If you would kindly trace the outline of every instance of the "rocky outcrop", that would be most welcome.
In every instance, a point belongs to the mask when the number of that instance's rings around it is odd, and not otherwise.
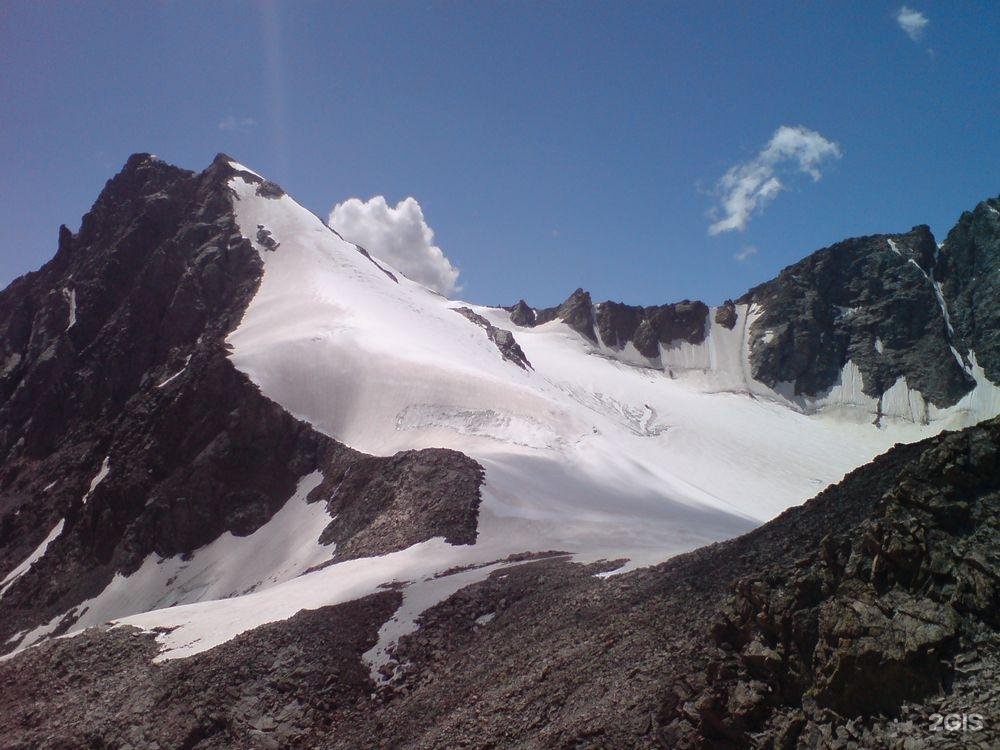
[[[518,326],[529,327],[535,324],[535,311],[527,305],[528,304],[522,299],[507,310],[510,314],[512,323]]]
[[[703,342],[707,332],[708,306],[700,301],[684,300],[678,303],[644,308],[644,316],[650,323],[653,330],[657,332],[660,341],[665,344],[680,341],[696,344]]]
[[[523,351],[509,330],[497,328],[482,316],[466,307],[462,307],[453,309],[475,324],[484,329],[490,341],[494,343],[503,358],[523,369],[531,369],[531,365]]]
[[[268,198],[279,198],[285,195],[284,190],[277,184],[265,179],[260,182],[255,192],[257,195]]]
[[[590,294],[579,287],[569,298],[556,308],[549,308],[537,311],[535,324],[541,324],[558,318],[590,341],[596,344],[594,310]]]
[[[734,328],[738,318],[734,301],[728,298],[723,304],[716,309],[714,320],[719,324],[730,330]]]
[[[960,363],[950,348],[959,343],[949,330],[948,311],[934,287],[938,272],[938,249],[928,227],[919,225],[906,234],[869,236],[847,240],[816,252],[782,271],[777,278],[749,291],[739,302],[754,305],[760,314],[749,329],[753,377],[773,388],[780,383],[793,383],[796,395],[819,396],[838,382],[843,366],[850,359],[862,373],[865,393],[877,398],[901,377],[938,407],[951,406],[975,385],[964,362]]]
[[[594,305],[588,292],[578,288],[567,300],[557,307],[534,310],[521,300],[508,310],[515,325],[530,327],[559,319],[596,345],[599,334],[601,344],[619,351],[631,342],[644,357],[655,359],[660,356],[660,345],[668,346],[679,341],[695,344],[703,342],[707,332],[708,307],[703,302],[686,300],[671,304],[647,307],[627,305],[621,302],[607,301]]]
[[[637,323],[625,341],[630,341],[643,356],[653,359],[660,356],[660,345],[667,346],[683,341],[693,344],[698,344],[704,341],[707,331],[709,309],[703,302],[685,300],[680,302],[661,306],[629,308]],[[603,315],[608,308],[612,320],[622,320],[623,316],[620,311],[611,312],[613,303],[603,303],[599,308],[598,320],[600,324]],[[614,345],[619,348],[625,344]]]
[[[276,242],[272,236],[270,231],[266,229],[263,225],[258,225],[256,236],[258,244],[270,251],[277,250],[279,243]]]
[[[7,362],[0,379],[0,578],[26,559],[52,529],[64,524],[42,558],[3,590],[0,607],[0,651],[16,647],[15,633],[38,626],[102,591],[117,573],[129,575],[151,554],[167,557],[189,553],[227,532],[246,536],[265,524],[291,497],[301,476],[319,470],[326,480],[309,498],[343,514],[327,533],[342,556],[391,551],[440,534],[461,544],[474,542],[482,472],[476,463],[453,451],[410,452],[389,458],[370,458],[328,439],[262,396],[257,387],[228,361],[225,338],[238,324],[263,274],[258,251],[237,231],[227,184],[236,171],[222,154],[199,175],[139,153],[108,183],[76,235],[62,227],[57,255],[38,271],[20,278],[0,295],[0,361]],[[255,174],[240,171],[264,196],[280,194]],[[263,227],[257,230],[267,252],[282,252]],[[354,468],[357,473],[338,489],[338,482]]]
[[[477,536],[477,521],[483,470],[476,462],[459,452],[445,449],[426,449],[399,453],[390,458],[364,457],[327,468],[323,485],[318,488],[321,497],[326,497],[328,510],[334,518],[319,539],[323,543],[336,542],[335,561],[361,557],[371,557],[402,549],[435,536],[443,536],[450,544],[474,544]]]
[[[854,529],[834,531],[805,557],[740,580],[711,631],[718,653],[707,668],[701,692],[677,700],[667,712],[676,747],[886,747],[900,731],[899,718],[909,721],[909,730],[929,729],[930,714],[962,713],[993,717],[1000,706],[1000,689],[980,690],[1000,677],[1000,659],[982,658],[996,649],[1000,624],[1000,560],[996,553],[1000,535],[1000,421],[942,439],[906,468],[896,485],[883,496],[871,516]],[[974,673],[976,687],[963,695],[954,688]],[[923,716],[915,707],[930,704]]]
[[[997,303],[1000,298],[1000,197],[981,202],[973,211],[964,212],[955,226],[948,234],[944,242],[935,271],[935,278],[940,281],[943,296],[948,302],[951,320],[960,352],[965,355],[970,348],[975,351],[979,364],[984,368],[986,376],[993,382],[1000,382],[1000,307]]]
[[[626,305],[624,303],[607,301],[597,306],[596,316],[596,324],[602,342],[607,346],[617,349],[621,349],[634,338],[637,328],[643,320],[642,308]]]

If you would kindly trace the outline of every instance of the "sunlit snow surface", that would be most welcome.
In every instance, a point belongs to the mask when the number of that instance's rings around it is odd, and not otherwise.
[[[71,289],[63,289],[63,293],[68,303],[68,318],[67,325],[65,330],[68,331],[76,324],[77,318],[77,303],[75,290]]]
[[[196,654],[261,624],[290,617],[298,611],[347,601],[377,591],[382,583],[403,582],[404,603],[367,656],[373,670],[388,660],[394,640],[413,629],[420,612],[501,566],[495,563],[513,553],[564,550],[580,561],[628,558],[623,569],[656,563],[684,551],[743,532],[810,497],[897,442],[917,440],[944,429],[960,427],[1000,411],[998,392],[975,366],[979,387],[956,407],[940,412],[900,382],[883,399],[884,418],[880,429],[870,424],[878,402],[861,393],[861,374],[848,362],[841,383],[820,399],[801,399],[782,386],[772,390],[749,378],[746,328],[761,311],[740,306],[733,331],[712,323],[704,344],[666,346],[657,360],[647,360],[630,345],[623,352],[592,344],[557,320],[530,330],[513,326],[506,311],[447,300],[396,273],[398,283],[289,197],[266,198],[255,195],[255,185],[238,176],[231,183],[240,232],[256,244],[264,263],[263,283],[231,337],[231,360],[273,400],[320,431],[360,451],[384,456],[410,448],[452,447],[474,457],[486,468],[476,545],[452,546],[437,538],[382,557],[344,562],[299,576],[303,570],[331,557],[316,541],[328,518],[316,515],[323,503],[310,504],[309,521],[289,523],[282,513],[304,513],[302,486],[283,511],[254,535],[239,540],[228,535],[196,552],[190,562],[151,559],[129,579],[117,577],[106,591],[78,608],[84,614],[74,629],[112,619],[150,629],[162,626],[160,659]],[[498,327],[512,330],[533,368],[526,371],[505,360],[481,328],[452,310],[466,304]],[[255,242],[262,226],[281,247],[273,252]],[[277,550],[300,547],[309,551],[291,565]],[[250,557],[230,554],[229,546],[270,550]],[[182,588],[171,578],[195,567],[200,587],[189,576]],[[477,567],[452,576],[436,577],[441,571],[470,564]],[[38,633],[28,633],[21,647],[37,640]]]
[[[2,598],[6,591],[40,559],[44,556],[49,546],[61,533],[64,527],[65,519],[61,519],[45,538],[31,554],[16,567],[8,573],[0,583],[0,598]]]
[[[110,470],[110,457],[105,457],[100,468],[97,473],[92,479],[88,489],[82,499],[83,504],[86,504],[92,494],[97,487],[106,477]]]

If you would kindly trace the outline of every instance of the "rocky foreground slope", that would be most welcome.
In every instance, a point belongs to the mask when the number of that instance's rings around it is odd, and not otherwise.
[[[1000,419],[989,423],[893,450],[814,499],[745,536],[690,553],[656,567],[606,578],[595,576],[607,565],[580,566],[558,557],[513,566],[457,593],[421,616],[422,628],[400,640],[391,682],[375,690],[359,660],[400,595],[391,589],[348,604],[302,612],[291,619],[251,631],[212,651],[157,665],[155,636],[130,628],[98,629],[40,646],[0,664],[0,731],[7,747],[328,747],[556,747],[561,748],[722,747],[994,747],[1000,736],[996,723],[1000,710],[1000,600]],[[982,729],[935,729],[935,713],[981,716]]]

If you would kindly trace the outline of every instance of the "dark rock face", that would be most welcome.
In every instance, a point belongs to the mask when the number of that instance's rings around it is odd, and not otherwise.
[[[916,226],[908,233],[854,238],[829,246],[782,270],[776,278],[752,289],[737,301],[761,312],[748,331],[752,376],[769,387],[791,382],[795,395],[817,397],[839,382],[843,366],[851,360],[862,373],[864,393],[877,399],[901,377],[936,407],[950,407],[975,386],[967,353],[974,350],[990,381],[1000,382],[1000,221],[1000,197],[982,202],[974,211],[964,213],[939,251],[928,226]],[[647,308],[609,301],[593,305],[589,294],[579,288],[561,305],[534,311],[522,300],[508,310],[515,325],[530,327],[560,319],[593,343],[619,349],[631,342],[642,355],[653,360],[672,342],[702,343],[708,330],[708,306],[695,300]],[[737,321],[736,303],[728,300],[715,310],[714,322],[733,330]]]
[[[259,244],[271,251],[277,250],[279,244],[273,238],[270,231],[266,229],[263,225],[258,225],[258,229],[256,237]]]
[[[644,319],[639,324],[633,334],[631,339],[638,352],[647,358],[654,359],[660,356],[659,341],[659,336],[652,323],[648,320]]]
[[[1000,382],[1000,260],[1000,197],[981,202],[972,212],[965,212],[947,236],[935,270],[935,277],[940,281],[943,295],[948,302],[959,350],[964,356],[970,347],[976,352],[978,361],[992,382]]]
[[[526,370],[531,369],[531,365],[523,351],[511,332],[505,329],[500,329],[494,326],[486,319],[469,308],[465,307],[452,308],[467,319],[484,329],[488,337],[498,349],[504,359]]]
[[[657,332],[660,342],[666,344],[682,340],[696,345],[704,341],[707,332],[708,306],[700,301],[683,300],[677,303],[644,309],[645,316],[652,328]]]
[[[715,322],[731,330],[735,327],[738,318],[733,300],[728,299],[716,310],[715,317]]]
[[[703,342],[707,332],[708,306],[699,301],[684,300],[677,303],[649,307],[629,306],[622,303],[605,302],[598,305],[596,318],[598,330],[604,344],[620,350],[630,341],[643,356],[652,359],[660,356],[659,345],[668,346],[678,341],[685,341],[694,344]]]
[[[862,372],[865,393],[877,398],[901,376],[938,406],[952,405],[975,385],[973,380],[950,350],[953,340],[934,288],[936,245],[927,226],[917,226],[907,234],[871,236],[847,240],[817,252],[782,271],[777,278],[749,291],[739,302],[759,305],[764,311],[750,328],[751,364],[754,377],[772,388],[781,382],[793,382],[796,394],[817,396],[838,382],[842,366],[851,359]]]
[[[468,458],[451,451],[412,452],[385,459],[372,459],[324,437],[270,401],[228,361],[224,337],[237,326],[258,285],[263,268],[256,249],[236,230],[227,183],[235,171],[221,154],[207,170],[197,175],[141,154],[131,157],[120,174],[110,180],[76,235],[62,227],[57,255],[38,271],[19,278],[0,297],[0,441],[0,573],[5,574],[23,561],[62,519],[65,527],[40,560],[6,590],[0,603],[0,642],[4,651],[16,647],[12,634],[45,622],[104,589],[116,572],[130,574],[152,553],[166,557],[190,552],[228,531],[245,536],[263,525],[291,496],[300,477],[319,469],[328,480],[309,498],[338,508],[372,506],[330,532],[348,555],[395,549],[440,534],[459,542],[474,541],[482,470]],[[336,492],[331,478],[343,476],[354,466],[370,478]],[[264,195],[277,195],[258,176],[241,172]],[[427,503],[427,494],[441,489],[437,482],[448,484],[437,503]],[[88,495],[88,488],[106,462],[108,474]],[[269,251],[282,252],[272,239]],[[270,238],[265,226],[257,234]]]
[[[256,191],[257,195],[268,198],[279,198],[285,195],[285,193],[283,189],[275,183],[268,180],[264,180],[259,185]]]
[[[700,301],[685,300],[678,303],[649,307],[631,307],[615,303],[602,303],[598,309],[598,324],[605,344],[620,348],[630,341],[643,356],[653,359],[660,356],[660,345],[667,346],[679,341],[685,341],[697,345],[705,340],[709,307]],[[606,328],[613,340],[603,338]]]
[[[605,345],[618,349],[622,348],[635,337],[636,330],[643,319],[642,308],[621,303],[608,301],[597,306],[596,322],[601,340]]]
[[[596,344],[596,337],[594,331],[595,324],[593,306],[589,293],[579,288],[555,310],[555,317],[561,319],[571,328]],[[543,311],[538,314],[539,323],[543,317]]]
[[[511,322],[518,326],[529,327],[535,324],[535,313],[533,309],[529,307],[525,301],[521,298],[515,305],[508,309],[511,315]]]

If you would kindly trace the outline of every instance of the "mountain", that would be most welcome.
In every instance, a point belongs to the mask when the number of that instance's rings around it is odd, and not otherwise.
[[[819,251],[738,299],[715,307],[694,300],[647,308],[593,300],[581,289],[556,308],[492,308],[444,299],[342,238],[277,186],[224,154],[198,174],[139,153],[106,186],[76,233],[61,227],[56,257],[0,294],[0,643],[5,651],[4,734],[24,747],[68,742],[87,726],[81,746],[292,746],[308,742],[427,746],[537,742],[550,746],[620,746],[675,741],[745,743],[750,731],[832,731],[807,700],[829,676],[804,676],[777,701],[754,702],[748,645],[769,638],[733,615],[713,631],[734,659],[723,679],[696,670],[716,646],[700,633],[722,617],[732,585],[772,564],[772,583],[807,575],[788,559],[852,540],[884,521],[880,495],[912,492],[908,477],[957,439],[976,442],[972,479],[947,468],[946,481],[981,498],[955,530],[946,513],[920,522],[969,537],[973,558],[941,558],[954,575],[985,577],[972,608],[937,576],[933,591],[909,578],[889,581],[905,596],[964,603],[945,650],[956,659],[994,625],[985,609],[996,574],[990,513],[997,426],[971,427],[1000,413],[997,266],[1000,261],[1000,198],[982,202],[938,246],[927,228],[849,240]],[[706,698],[682,717],[663,694],[682,677],[692,693],[750,696],[750,714],[728,713]],[[883,582],[863,596],[842,564],[822,594],[868,602],[886,595]],[[933,672],[926,683],[885,704],[889,713],[942,689],[946,673]],[[904,683],[915,668],[905,647],[895,664]],[[932,438],[942,430],[962,428],[961,437]]]
[[[481,470],[472,460],[450,451],[405,452],[384,460],[362,455],[314,431],[265,397],[227,358],[226,336],[239,322],[260,281],[262,264],[256,248],[238,233],[226,184],[235,172],[221,159],[199,176],[145,156],[135,156],[107,186],[75,236],[62,228],[58,254],[39,271],[16,280],[0,297],[3,360],[0,449],[3,453],[0,539],[5,576],[0,586],[0,640],[21,645],[112,612],[123,614],[242,592],[267,578],[290,577],[333,556],[342,559],[400,549],[439,533],[457,543],[474,540]],[[280,517],[281,531],[271,557],[239,543],[274,519],[291,497],[297,504]],[[303,503],[310,492],[329,501],[340,484],[351,490],[328,508]],[[198,570],[184,574],[191,553],[215,543]],[[311,548],[284,549],[298,532],[313,535]],[[140,592],[132,585],[151,576],[157,581]]]

